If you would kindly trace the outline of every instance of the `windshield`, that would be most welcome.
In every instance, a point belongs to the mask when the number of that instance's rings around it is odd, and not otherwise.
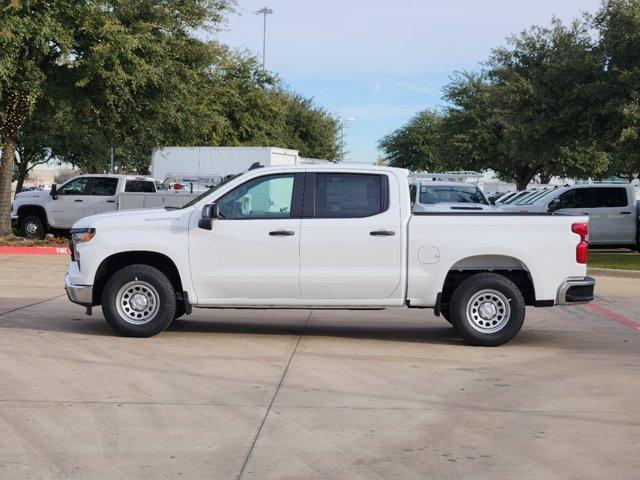
[[[479,188],[474,186],[458,185],[421,185],[420,190],[420,196],[419,200],[421,204],[454,203],[470,203],[489,204]]]
[[[202,193],[196,197],[186,204],[178,209],[185,209],[195,205],[201,200],[207,196],[241,175],[243,173],[238,173],[240,174],[232,175],[227,177],[222,181],[213,187]]]
[[[526,191],[521,191],[517,193],[513,196],[502,203],[506,204],[510,204],[521,198],[526,195],[530,194],[532,192],[529,190],[524,190]]]
[[[551,191],[554,191],[551,189],[546,189],[539,191],[530,196],[523,198],[516,202],[515,203],[519,205],[530,205],[534,203],[540,198],[546,195]]]

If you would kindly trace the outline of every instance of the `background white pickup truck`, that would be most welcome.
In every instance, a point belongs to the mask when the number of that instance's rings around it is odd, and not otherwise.
[[[113,175],[103,175],[96,174],[77,176],[51,191],[32,191],[17,193],[12,206],[12,222],[15,227],[21,229],[27,236],[41,238],[51,229],[68,230],[78,220],[87,216],[119,210],[172,206],[182,206],[194,197],[182,192],[157,192],[155,182],[152,178],[141,176]]]
[[[292,308],[379,308],[394,307],[433,308],[448,319],[472,345],[497,345],[512,339],[522,327],[526,305],[546,306],[589,301],[593,296],[594,280],[586,276],[587,218],[582,216],[505,214],[481,212],[411,214],[407,170],[371,166],[329,165],[260,168],[230,179],[180,209],[133,211],[87,217],[75,224],[71,238],[72,260],[65,282],[70,300],[87,307],[101,305],[107,322],[120,334],[141,337],[155,335],[193,307]]]

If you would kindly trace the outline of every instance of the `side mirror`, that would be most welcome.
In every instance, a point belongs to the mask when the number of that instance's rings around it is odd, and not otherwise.
[[[51,188],[50,195],[55,201],[58,197],[57,185],[56,184],[52,184]]]
[[[208,230],[212,230],[213,224],[213,219],[220,218],[219,213],[218,205],[215,203],[206,205],[202,208],[201,217],[198,223],[198,227],[202,229]]]
[[[560,207],[560,198],[556,198],[550,202],[548,206],[548,210],[549,212],[553,212],[557,211]]]

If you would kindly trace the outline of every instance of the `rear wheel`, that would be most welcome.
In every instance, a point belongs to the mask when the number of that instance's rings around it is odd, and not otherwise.
[[[501,275],[490,273],[481,273],[470,277],[463,281],[454,292],[450,304],[451,323],[455,326],[466,341],[473,345],[482,346],[496,346],[506,343],[515,337],[522,327],[525,314],[525,304],[523,296],[518,288],[512,281]]]
[[[146,265],[131,265],[120,270],[111,276],[107,282],[102,294],[102,309],[105,317],[110,326],[121,335],[135,337],[147,337],[152,336],[166,329],[176,315],[176,301],[174,288],[165,274],[156,268]]]
[[[41,217],[37,215],[25,215],[20,222],[20,227],[25,237],[29,238],[33,238],[44,239],[46,232],[46,228],[45,223]]]

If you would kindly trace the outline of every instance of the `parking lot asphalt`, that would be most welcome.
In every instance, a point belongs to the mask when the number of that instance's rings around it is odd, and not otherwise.
[[[0,256],[0,479],[108,478],[273,479],[636,479],[640,477],[640,279],[598,278],[597,300],[589,306],[530,309],[522,332],[512,343],[496,348],[467,347],[443,319],[434,317],[430,310],[346,311],[304,311],[198,310],[152,339],[133,339],[114,336],[97,308],[91,317],[67,300],[62,287],[68,259],[63,257]]]

